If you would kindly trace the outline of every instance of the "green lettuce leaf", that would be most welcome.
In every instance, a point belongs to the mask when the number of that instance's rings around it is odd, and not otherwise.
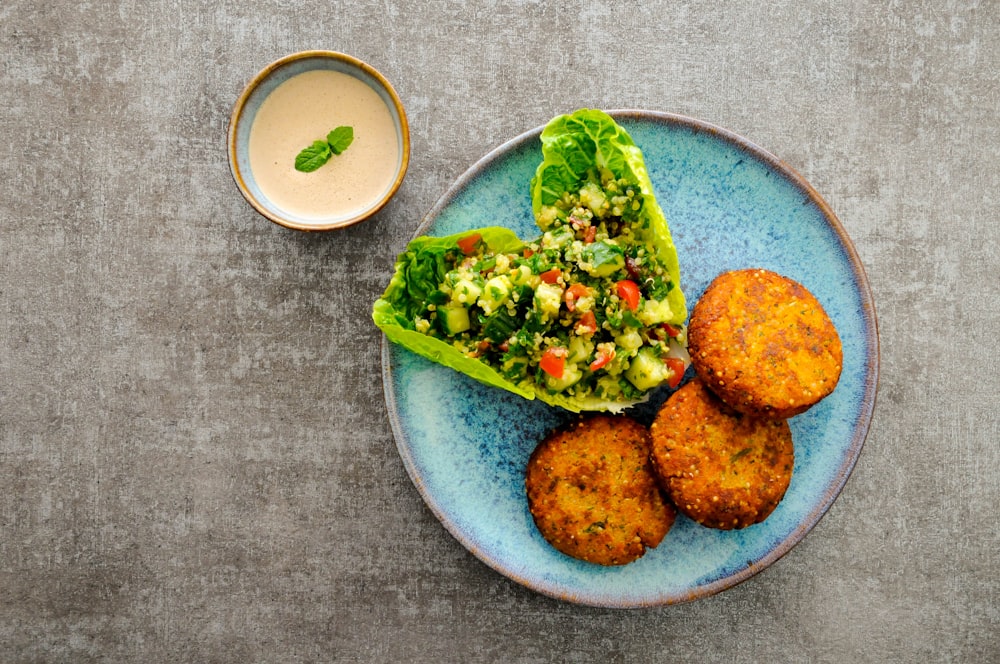
[[[680,274],[678,258],[665,216],[654,195],[653,188],[642,153],[625,130],[618,125],[611,116],[599,110],[581,109],[571,114],[556,117],[547,124],[541,134],[543,160],[532,179],[532,207],[537,219],[543,207],[552,205],[566,192],[575,192],[594,170],[608,170],[617,178],[624,178],[639,184],[643,203],[640,213],[640,236],[643,242],[653,247],[675,286],[667,296],[672,313],[671,324],[682,325],[687,317],[686,301],[680,285]]]
[[[499,227],[489,227],[442,237],[420,237],[411,241],[397,260],[394,274],[383,296],[374,303],[373,320],[389,340],[402,346],[415,353],[465,374],[485,384],[510,391],[528,399],[534,399],[535,393],[531,385],[520,385],[510,382],[490,366],[476,359],[468,357],[447,342],[416,331],[413,318],[421,305],[443,280],[446,272],[444,258],[445,252],[455,249],[458,240],[475,232],[482,234],[482,240],[493,252],[517,252],[524,244],[511,230]]]

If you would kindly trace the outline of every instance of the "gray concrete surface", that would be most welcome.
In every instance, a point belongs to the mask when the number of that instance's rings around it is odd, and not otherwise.
[[[0,13],[0,662],[537,662],[658,661],[755,662],[1000,662],[1000,449],[997,421],[998,231],[1000,124],[1000,4],[974,1],[849,2],[516,2],[72,2],[6,1]],[[379,374],[379,337],[367,315],[399,252],[425,212],[461,172],[494,145],[580,106],[647,108],[687,114],[732,129],[784,158],[816,187],[844,222],[868,270],[880,316],[883,372],[875,419],[859,464],[839,500],[811,534],[776,565],[728,592],[690,604],[638,611],[592,610],[542,597],[489,570],[448,535],[424,504],[403,470],[387,420]],[[307,235],[284,230],[258,217],[236,192],[226,160],[225,134],[231,106],[248,78],[276,57],[307,48],[332,48],[369,60],[393,81],[411,116],[414,159],[396,199],[369,223],[337,234]]]

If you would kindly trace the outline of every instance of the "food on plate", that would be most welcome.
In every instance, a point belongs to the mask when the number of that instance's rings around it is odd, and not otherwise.
[[[651,466],[649,432],[643,425],[626,416],[601,414],[579,420],[571,426],[552,433],[537,446],[529,460],[526,475],[526,490],[530,512],[542,536],[558,550],[575,558],[603,565],[622,565],[640,558],[649,547],[657,547],[672,526],[677,512],[662,496]]]
[[[542,161],[530,182],[533,210],[541,236],[526,242],[504,228],[488,227],[442,237],[417,237],[397,259],[394,276],[373,310],[373,319],[391,341],[490,385],[573,411],[618,411],[645,399],[653,388],[666,384],[677,386],[686,368],[686,305],[680,285],[676,251],[637,146],[613,119],[600,111],[584,110],[552,120],[541,133]]]
[[[715,278],[693,308],[688,330],[689,350],[696,372],[725,403],[742,413],[779,418],[787,418],[803,412],[831,393],[839,380],[842,363],[841,342],[833,323],[817,299],[803,286],[796,281],[764,269],[743,269],[723,273]]]
[[[754,417],[730,409],[698,379],[694,378],[671,395],[658,412],[650,428],[653,468],[662,486],[678,511],[704,526],[720,529],[739,529],[764,521],[781,501],[790,483],[794,461],[794,451],[790,428],[786,420]]]
[[[604,274],[612,270],[622,277],[636,280],[640,289],[639,312],[677,326],[683,325],[687,316],[686,302],[680,283],[679,263],[666,218],[656,199],[641,150],[623,128],[602,111],[583,109],[572,114],[553,118],[541,133],[543,159],[531,182],[532,206],[539,228],[549,233],[558,233],[560,229],[572,228],[584,243],[592,243],[607,232],[609,244],[621,246],[625,255],[625,266],[614,250],[595,246],[586,272]]]

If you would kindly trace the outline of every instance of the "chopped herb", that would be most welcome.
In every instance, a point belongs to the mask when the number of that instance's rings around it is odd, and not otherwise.
[[[730,461],[732,463],[734,463],[741,458],[750,452],[751,448],[747,447],[737,452],[731,456]]]

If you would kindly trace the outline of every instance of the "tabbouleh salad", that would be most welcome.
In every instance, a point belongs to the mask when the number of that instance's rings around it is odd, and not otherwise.
[[[630,138],[607,114],[587,110],[554,119],[541,134],[544,159],[532,181],[533,208],[541,236],[525,243],[507,229],[491,227],[440,238],[415,238],[397,261],[395,276],[385,294],[375,305],[374,318],[391,340],[494,386],[572,410],[618,410],[643,400],[649,391],[662,384],[677,386],[689,362],[686,350],[686,307],[679,283],[676,254],[639,151]]]

